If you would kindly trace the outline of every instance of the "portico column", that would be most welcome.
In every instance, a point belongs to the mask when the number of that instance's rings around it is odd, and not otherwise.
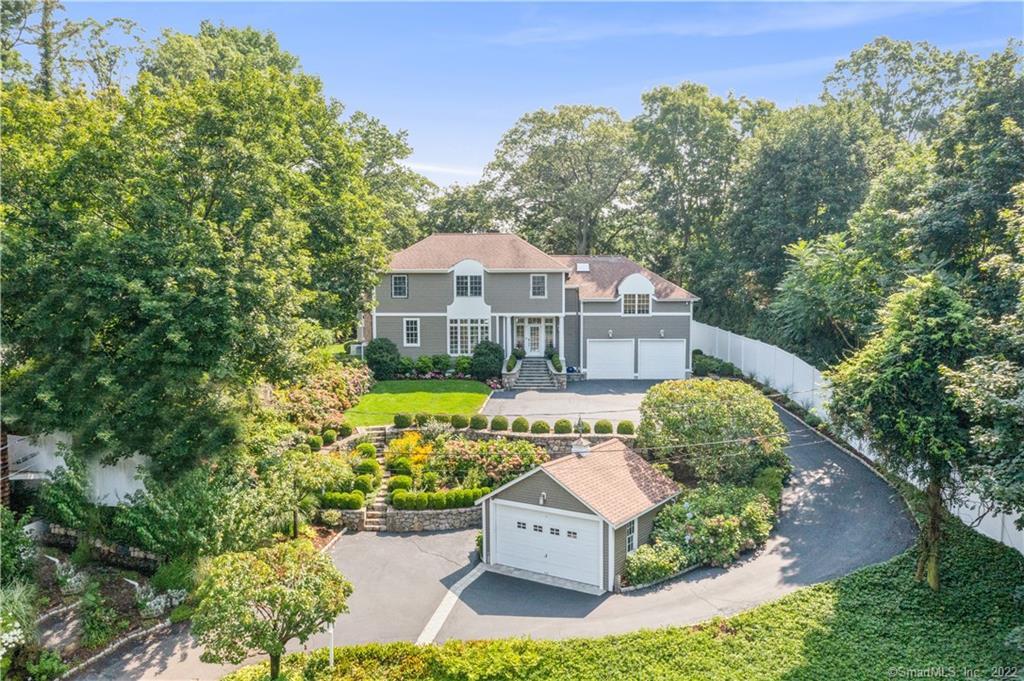
[[[506,315],[506,322],[505,334],[506,338],[506,356],[510,355],[514,347],[513,342],[513,337],[514,333],[513,326],[514,317],[511,315]]]
[[[558,317],[558,352],[561,363],[564,368],[565,364],[564,342],[564,314]]]

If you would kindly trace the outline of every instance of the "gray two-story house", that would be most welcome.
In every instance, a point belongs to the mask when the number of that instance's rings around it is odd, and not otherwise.
[[[444,234],[439,232],[393,254],[388,271],[374,291],[375,309],[364,318],[360,339],[391,338],[403,355],[414,358],[424,354],[469,355],[480,340],[494,340],[508,355],[518,346],[529,357],[543,357],[550,346],[555,350],[569,371],[593,379],[658,379],[686,377],[691,367],[690,329],[695,295],[622,256],[550,256],[516,235],[500,233]]]

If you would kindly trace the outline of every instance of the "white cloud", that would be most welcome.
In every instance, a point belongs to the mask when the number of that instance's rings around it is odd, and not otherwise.
[[[616,38],[653,36],[708,37],[739,37],[787,31],[811,31],[842,28],[909,14],[932,13],[943,11],[961,3],[898,3],[876,2],[845,4],[825,2],[815,3],[792,2],[780,5],[727,4],[717,7],[716,16],[700,18],[680,22],[616,23],[582,23],[578,21],[555,23],[512,31],[495,38],[494,42],[516,46],[543,43],[562,43],[585,42]]]

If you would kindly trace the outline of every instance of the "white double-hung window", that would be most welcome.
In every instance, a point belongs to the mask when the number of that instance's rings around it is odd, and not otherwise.
[[[623,295],[623,315],[650,315],[651,309],[650,294],[627,293]]]
[[[402,274],[394,274],[391,278],[391,294],[392,298],[408,298],[408,275]]]
[[[404,334],[404,346],[409,347],[416,347],[420,346],[420,318],[406,318],[403,320]]]
[[[543,274],[530,274],[530,298],[547,298],[547,275]]]
[[[448,346],[450,355],[470,355],[479,342],[489,340],[490,325],[488,319],[466,319],[450,318],[448,322],[449,340]]]
[[[478,297],[482,296],[482,275],[477,274],[475,275],[456,275],[455,279],[456,297]]]
[[[626,546],[626,553],[632,553],[637,547],[636,539],[637,531],[637,520],[633,519],[627,526],[626,536],[625,540]]]

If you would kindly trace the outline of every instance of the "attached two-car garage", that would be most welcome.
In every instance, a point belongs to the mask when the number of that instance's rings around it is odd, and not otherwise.
[[[587,344],[587,379],[667,379],[684,378],[686,374],[687,356],[685,339],[641,338],[637,339],[588,339]]]

